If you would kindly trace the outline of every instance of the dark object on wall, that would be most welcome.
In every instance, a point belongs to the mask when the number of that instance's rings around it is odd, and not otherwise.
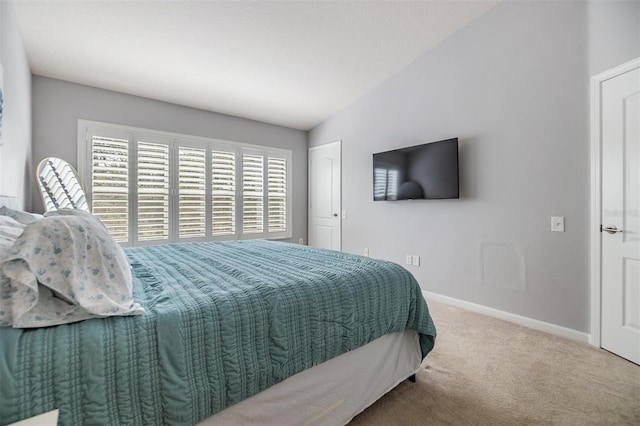
[[[374,201],[392,201],[412,199],[451,199],[459,198],[458,151],[458,138],[454,138],[445,140],[373,154],[373,191]]]

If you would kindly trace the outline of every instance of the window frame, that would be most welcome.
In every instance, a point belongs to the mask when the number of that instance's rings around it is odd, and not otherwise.
[[[179,242],[214,241],[240,239],[286,239],[292,236],[292,150],[238,142],[101,122],[78,119],[77,127],[78,171],[82,185],[85,189],[87,202],[91,209],[93,204],[92,167],[92,136],[102,136],[128,140],[128,241],[120,244],[126,247],[140,246]],[[138,159],[137,155],[139,142],[148,142],[169,145],[169,238],[161,240],[139,241],[137,232],[138,218]],[[205,237],[179,238],[179,147],[205,149],[206,158],[205,183]],[[212,151],[234,152],[235,162],[235,234],[212,236],[213,197],[212,188]],[[242,154],[259,155],[263,156],[263,232],[246,234],[243,230],[243,203]],[[286,162],[286,230],[279,232],[269,232],[269,212],[268,169],[269,157],[283,158]]]

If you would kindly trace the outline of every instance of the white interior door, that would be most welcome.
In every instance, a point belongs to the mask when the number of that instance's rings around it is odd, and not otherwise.
[[[308,208],[309,214],[309,221],[308,237],[310,246],[335,250],[341,250],[341,141],[309,148],[309,204]]]
[[[602,222],[601,245],[602,254],[601,347],[640,365],[640,202],[640,68],[635,67],[602,83],[601,101],[602,167]]]

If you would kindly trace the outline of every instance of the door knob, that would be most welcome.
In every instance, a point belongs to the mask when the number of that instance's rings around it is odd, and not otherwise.
[[[610,234],[614,234],[623,232],[623,230],[619,230],[615,225],[611,225],[604,228],[602,229],[606,232]]]
[[[337,213],[333,213],[333,214],[334,217],[338,217],[338,214]]]

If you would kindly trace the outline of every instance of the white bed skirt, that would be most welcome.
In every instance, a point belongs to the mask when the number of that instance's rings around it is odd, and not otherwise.
[[[421,354],[418,334],[410,329],[403,332],[387,334],[368,344],[299,373],[267,389],[204,420],[200,426],[226,425],[343,425],[348,423],[351,419],[419,369],[421,361]]]

